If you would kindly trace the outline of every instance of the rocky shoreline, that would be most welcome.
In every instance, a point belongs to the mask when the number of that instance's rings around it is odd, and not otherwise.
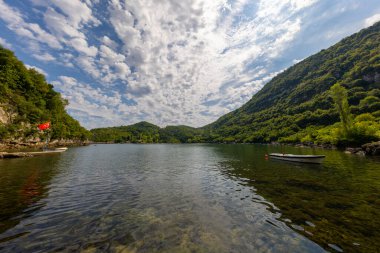
[[[4,142],[0,142],[0,152],[5,153],[3,152],[22,153],[24,152],[22,151],[40,150],[47,144],[45,142],[35,141],[24,142],[20,141],[6,141]],[[48,148],[64,147],[81,146],[86,146],[92,143],[90,141],[72,140],[53,140],[48,143]]]
[[[0,143],[0,159],[5,158],[31,157],[31,155],[26,152],[31,151],[41,150],[46,144],[45,142],[37,142],[39,141],[29,142],[9,141]],[[345,153],[358,155],[363,156],[380,156],[380,141],[376,142],[368,143],[356,148],[347,147],[344,151]],[[48,148],[65,147],[82,146],[86,146],[92,144],[112,144],[112,142],[96,142],[76,140],[54,140],[49,143]],[[292,146],[303,147],[313,147],[325,149],[337,149],[337,147],[330,145],[324,145],[306,144],[291,144]],[[271,143],[271,145],[282,145],[284,144],[278,143]]]
[[[344,150],[345,153],[350,154],[354,154],[362,156],[380,156],[380,141],[376,142],[374,142],[365,144],[360,147],[356,147],[354,148],[350,147],[346,147]],[[329,144],[322,145],[308,144],[295,144],[295,146],[300,147],[313,147],[325,149],[341,149]]]
[[[370,143],[365,144],[358,148],[346,148],[346,151],[344,152],[348,153],[360,155],[365,156],[380,156],[380,141],[376,142]]]

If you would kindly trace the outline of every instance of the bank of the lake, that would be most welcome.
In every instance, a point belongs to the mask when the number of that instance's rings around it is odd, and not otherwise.
[[[66,146],[67,147],[69,147],[86,146],[91,144],[92,142],[88,141],[76,140],[53,140],[48,143],[48,144],[44,141],[19,141],[13,140],[15,141],[6,141],[0,142],[0,152],[19,152],[34,151],[42,149],[44,147],[53,148]]]
[[[81,252],[94,251],[158,252],[319,252],[325,251],[364,252],[374,252],[379,249],[380,205],[380,158],[353,156],[339,151],[285,146],[265,145],[158,144],[152,145],[119,144],[109,145],[96,144],[84,147],[74,147],[59,155],[6,160],[0,160],[0,252],[71,251]],[[304,154],[325,154],[326,158],[323,164],[317,165],[265,160],[265,153],[282,152]]]

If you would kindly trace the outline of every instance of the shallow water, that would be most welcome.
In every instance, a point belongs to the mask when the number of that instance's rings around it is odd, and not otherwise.
[[[349,155],[336,151],[260,145],[140,145],[127,144],[123,145],[96,145],[71,149],[60,155],[0,161],[0,252],[193,252],[322,252],[326,251],[363,252],[375,252],[380,249],[380,197],[380,160]],[[326,154],[326,161],[321,165],[311,165],[263,159],[268,152],[285,152],[301,154]]]

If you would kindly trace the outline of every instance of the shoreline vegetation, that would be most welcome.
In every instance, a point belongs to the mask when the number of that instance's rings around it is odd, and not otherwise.
[[[335,146],[327,145],[320,145],[300,143],[293,144],[289,143],[134,143],[126,142],[124,143],[108,142],[74,141],[57,141],[52,144],[48,145],[48,148],[63,147],[61,146],[71,147],[86,146],[100,144],[141,144],[139,145],[148,144],[174,144],[172,145],[181,144],[220,144],[229,145],[240,144],[253,145],[257,144],[264,145],[282,145],[299,147],[304,148],[336,149],[340,150]],[[15,158],[32,157],[28,152],[41,150],[45,143],[31,144],[26,143],[12,144],[3,144],[3,142],[0,146],[0,159]],[[360,147],[352,148],[348,147],[344,149],[341,149],[341,151],[348,154],[352,154],[362,156],[380,156],[380,141],[365,144]]]
[[[33,69],[28,69],[14,56],[13,52],[0,46],[0,150],[16,150],[32,148],[39,148],[45,144],[48,134],[37,130],[37,124],[50,120],[52,127],[50,135],[53,143],[61,143],[65,146],[78,145],[85,143],[245,143],[275,143],[344,149],[348,152],[363,155],[379,155],[380,127],[380,21],[372,26],[348,37],[333,46],[307,58],[279,74],[270,81],[243,106],[221,117],[211,124],[198,128],[186,126],[168,126],[163,128],[147,122],[140,122],[133,125],[86,130],[77,121],[67,114],[65,107],[69,104],[59,93],[53,90],[53,86],[47,83],[45,77]]]

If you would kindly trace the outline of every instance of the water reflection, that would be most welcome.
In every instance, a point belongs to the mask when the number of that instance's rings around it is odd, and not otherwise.
[[[216,150],[231,159],[223,163],[222,172],[235,179],[240,180],[246,185],[254,187],[259,194],[279,208],[282,214],[281,219],[295,230],[311,239],[329,250],[350,252],[351,251],[376,252],[380,247],[380,243],[377,238],[380,238],[380,221],[379,217],[380,213],[380,160],[375,158],[366,158],[349,155],[336,151],[305,149],[301,149],[290,147],[282,147],[246,145],[238,146],[218,146]],[[270,152],[280,152],[312,154],[324,154],[328,156],[322,165],[302,164],[273,160],[265,161],[264,154]]]
[[[346,220],[332,217],[343,210],[359,210],[359,214],[350,212],[353,218],[363,219],[357,222],[368,228],[371,224],[362,214],[364,202],[373,215],[378,214],[378,185],[374,184],[379,175],[370,167],[377,161],[357,160],[346,161],[340,152],[329,153],[324,165],[318,166],[276,162],[264,159],[264,154],[280,148],[266,146],[244,145],[99,145],[82,148],[73,148],[56,158],[55,162],[43,158],[7,161],[7,169],[0,167],[6,186],[2,188],[2,207],[8,209],[8,215],[1,212],[2,225],[18,221],[0,232],[0,238],[8,238],[0,242],[0,252],[49,252],[64,251],[87,252],[324,252],[318,243],[327,249],[355,249],[351,244],[348,248],[343,242],[357,243],[360,250],[372,249],[363,246],[373,239],[362,238],[364,233],[351,224],[339,225]],[[337,228],[346,239],[341,240],[333,234]],[[325,152],[304,149],[299,152]],[[369,193],[372,188],[373,202],[368,204],[371,199]],[[15,203],[20,203],[20,208],[12,208]],[[372,215],[374,227],[378,221]],[[7,173],[14,173],[7,180]],[[351,193],[353,200],[346,200]],[[374,237],[378,231],[372,231]],[[344,212],[342,217],[349,217]]]
[[[51,180],[57,172],[56,164],[58,163],[60,158],[55,156],[55,157],[32,158],[8,160],[0,160],[0,235],[7,230],[15,226],[21,221],[40,209],[45,204],[41,200],[46,197],[49,189],[48,187]],[[0,242],[8,239],[0,236],[0,237]],[[17,236],[16,234],[11,237]]]

